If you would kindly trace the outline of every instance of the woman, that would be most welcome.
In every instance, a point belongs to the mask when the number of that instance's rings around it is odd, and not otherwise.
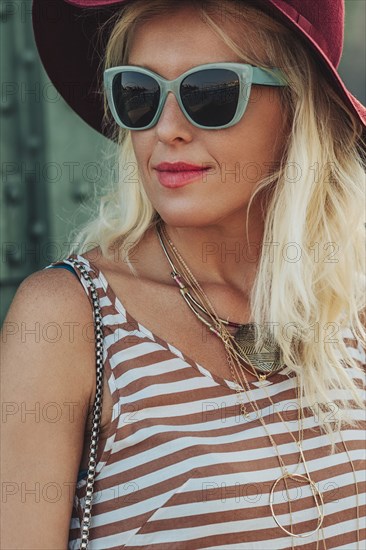
[[[365,108],[347,91],[336,72],[342,48],[343,2],[287,2],[205,1],[200,2],[61,0],[52,4],[60,18],[48,16],[47,24],[39,17],[46,2],[36,0],[33,9],[35,35],[43,63],[59,91],[82,118],[119,145],[119,184],[101,201],[98,216],[78,234],[79,249],[23,281],[8,312],[3,367],[7,422],[4,429],[6,497],[3,534],[6,548],[79,548],[86,492],[91,425],[96,386],[91,289],[83,274],[89,274],[97,289],[103,319],[104,377],[102,417],[96,464],[91,523],[87,527],[90,548],[110,548],[331,549],[363,548],[365,539],[364,476],[365,381],[364,156]],[[8,334],[17,323],[41,325],[39,341]],[[30,426],[26,413],[19,414],[14,403],[38,404],[41,414]],[[86,96],[82,85],[66,92],[72,76],[91,86]],[[170,88],[175,94],[160,95],[175,78],[182,85]],[[98,92],[104,75],[104,116]],[[26,498],[31,486],[39,491],[39,500]],[[48,327],[56,327],[59,338],[46,337]],[[90,241],[98,244],[85,252]]]

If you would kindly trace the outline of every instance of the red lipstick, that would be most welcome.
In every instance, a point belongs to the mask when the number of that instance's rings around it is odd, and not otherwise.
[[[164,187],[173,188],[180,187],[202,178],[202,176],[209,168],[202,165],[198,165],[182,162],[176,162],[172,163],[164,162],[155,166],[159,181]]]

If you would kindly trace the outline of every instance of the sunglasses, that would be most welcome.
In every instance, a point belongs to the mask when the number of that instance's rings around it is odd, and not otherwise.
[[[190,69],[175,79],[169,80],[150,70],[137,66],[127,65],[110,68],[104,71],[104,83],[109,107],[117,124],[123,128],[134,130],[145,130],[153,127],[158,121],[164,106],[168,92],[173,92],[182,111],[190,122],[195,126],[202,129],[220,129],[229,127],[239,122],[245,112],[249,99],[252,84],[271,86],[286,86],[287,82],[282,72],[278,69],[264,69],[247,64],[228,62],[219,62],[200,65]]]

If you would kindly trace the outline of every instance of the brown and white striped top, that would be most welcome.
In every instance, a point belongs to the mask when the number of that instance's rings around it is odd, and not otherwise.
[[[81,255],[70,255],[85,266],[97,288],[102,312],[104,336],[104,371],[114,403],[108,437],[98,452],[89,543],[89,549],[176,550],[211,549],[234,550],[276,550],[292,548],[292,539],[274,522],[269,505],[269,494],[274,481],[282,475],[276,453],[258,418],[248,403],[249,420],[241,416],[235,383],[212,374],[207,366],[203,367],[143,326],[128,313],[100,270]],[[320,533],[319,549],[357,550],[357,498],[352,469],[339,437],[336,454],[329,455],[329,440],[319,429],[316,416],[309,411],[304,398],[304,434],[303,449],[310,475],[323,495],[325,516]],[[250,391],[289,471],[305,475],[302,461],[296,470],[299,453],[289,431],[298,436],[296,389],[296,376],[285,368],[264,384],[251,382]],[[274,492],[274,511],[280,524],[298,534],[311,532],[317,527],[318,513],[309,485],[288,480],[293,520],[291,525],[285,485],[281,480]],[[358,485],[360,549],[365,548],[365,433],[366,421],[364,412],[354,409],[353,416],[362,422],[361,429],[344,429],[343,436],[353,462]],[[86,483],[85,477],[77,482],[70,528],[69,549],[80,548],[80,530]],[[349,332],[344,332],[350,354],[366,367],[365,351]],[[293,546],[305,550],[316,550],[316,533],[307,537],[293,539]],[[360,380],[360,384],[365,390],[365,379],[355,370],[348,368],[349,375]],[[79,269],[74,269],[91,301],[90,290]],[[66,260],[48,265],[45,269],[58,265],[70,268],[71,263]],[[276,410],[281,412],[288,428],[279,420]],[[242,393],[244,404],[249,399]],[[270,403],[267,394],[271,396],[274,406]]]

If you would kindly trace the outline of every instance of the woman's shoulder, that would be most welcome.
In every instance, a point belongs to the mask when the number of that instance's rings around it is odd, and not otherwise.
[[[54,264],[51,264],[31,274],[24,279],[18,288],[14,298],[19,304],[22,303],[22,307],[26,307],[35,301],[46,310],[50,307],[57,308],[58,315],[69,315],[73,310],[83,316],[92,318],[92,312],[89,304],[85,297],[85,293],[82,289],[76,273],[73,269],[54,269],[50,268]],[[59,267],[67,258],[54,263]],[[66,261],[64,267],[72,267]],[[56,315],[56,308],[54,312]]]
[[[2,341],[6,345],[8,358],[16,356],[18,362],[11,361],[13,375],[23,379],[28,371],[30,376],[36,377],[41,385],[43,379],[48,380],[48,372],[57,371],[58,386],[64,385],[63,389],[67,394],[70,382],[79,389],[78,398],[84,402],[91,402],[95,385],[95,342],[88,327],[93,323],[93,312],[85,293],[76,277],[66,269],[41,269],[27,276],[20,284],[11,302],[2,327]],[[26,363],[31,366],[32,374],[25,368]]]

